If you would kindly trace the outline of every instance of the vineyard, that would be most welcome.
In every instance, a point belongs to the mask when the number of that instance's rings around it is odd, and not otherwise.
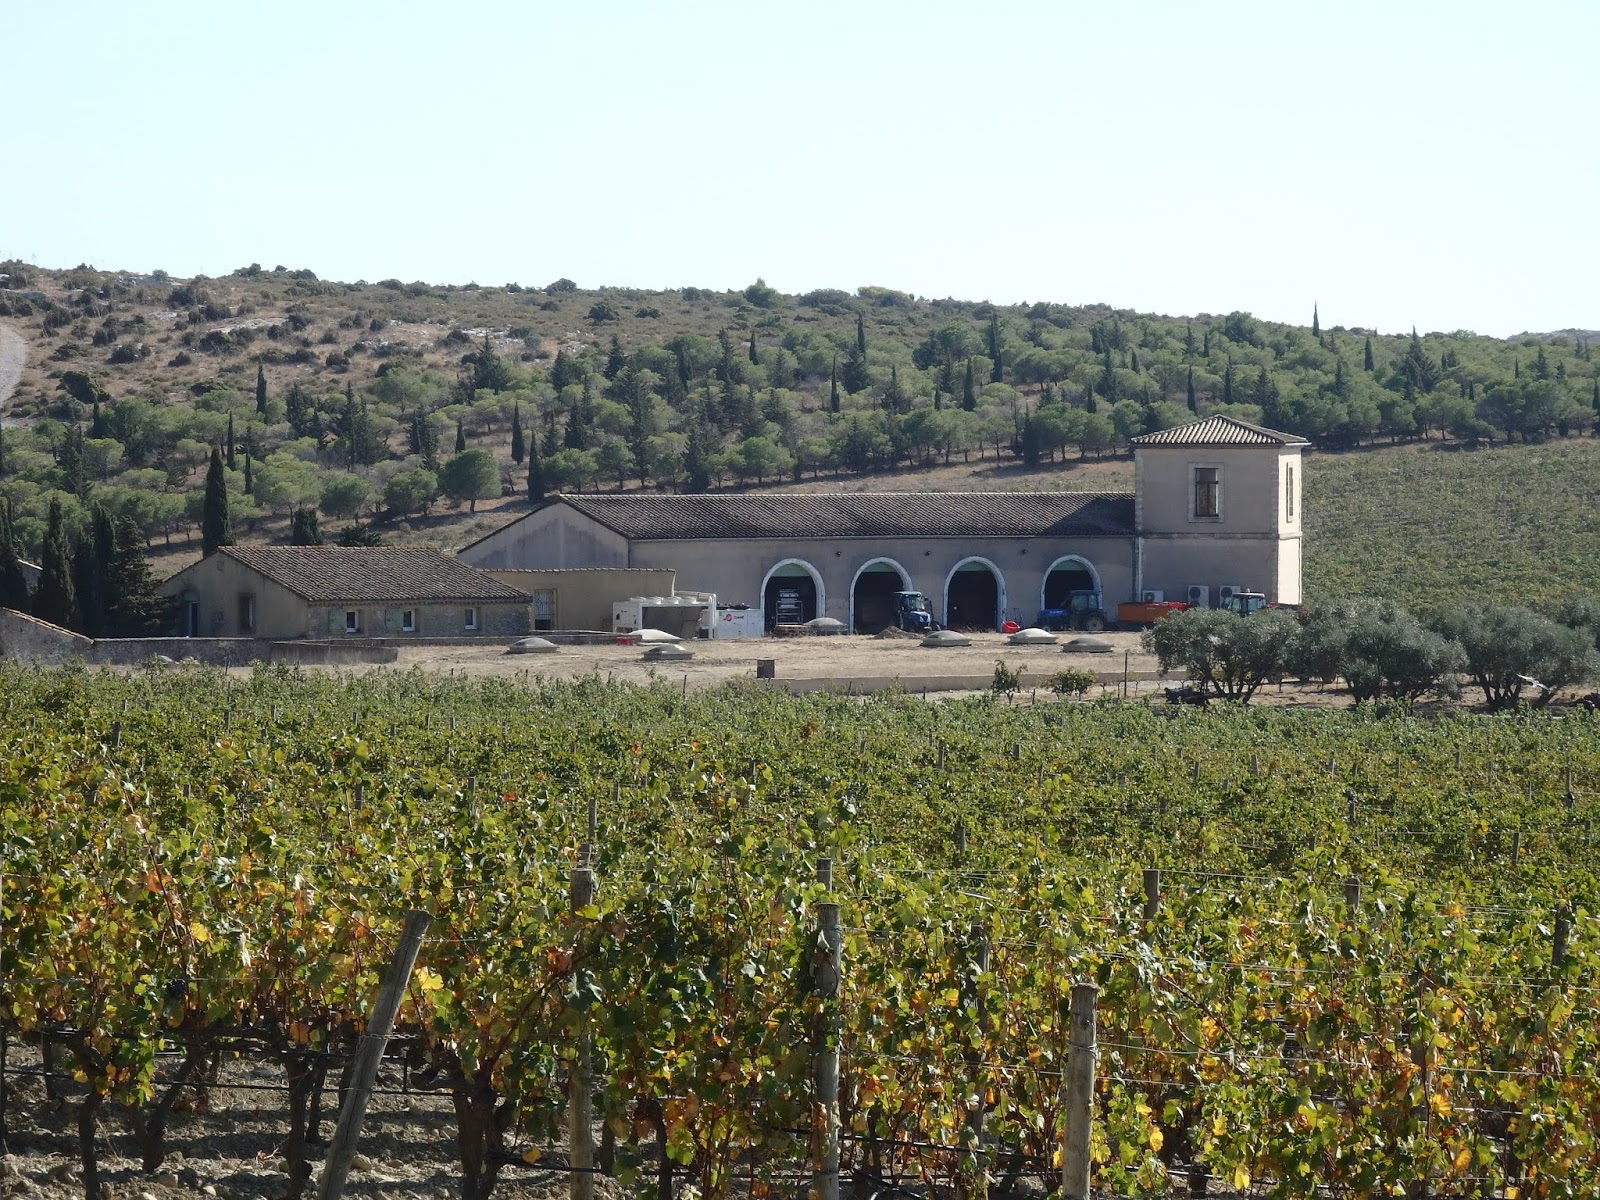
[[[0,1021],[8,1056],[5,1120],[16,1120],[17,1077],[57,1071],[76,1080],[84,1191],[96,1192],[101,1150],[116,1136],[153,1172],[180,1144],[173,1112],[240,1057],[269,1067],[288,1109],[288,1195],[308,1194],[324,1124],[409,909],[433,916],[388,1051],[409,1092],[448,1102],[464,1200],[535,1170],[602,1178],[656,1199],[828,1195],[834,1152],[845,1194],[918,1197],[1040,1194],[1061,1189],[1072,1067],[1086,1063],[1071,996],[1093,996],[1095,1051],[1088,1153],[1094,1195],[1590,1197],[1600,1192],[1600,932],[1593,819],[1600,811],[1600,717],[1415,718],[1368,712],[1168,711],[1131,704],[787,697],[736,686],[695,695],[588,680],[558,685],[408,675],[337,680],[263,669],[254,676],[0,672],[0,799],[4,820]]]

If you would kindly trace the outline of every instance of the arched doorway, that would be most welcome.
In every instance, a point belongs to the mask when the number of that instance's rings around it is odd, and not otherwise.
[[[803,560],[786,558],[768,571],[763,581],[761,594],[765,628],[769,633],[778,624],[802,624],[826,613],[825,590],[819,571]]]
[[[991,562],[980,557],[969,557],[956,564],[946,578],[944,604],[945,626],[954,630],[997,631],[1004,619],[1006,597],[1003,575]]]
[[[894,592],[910,589],[909,577],[902,567],[892,559],[878,558],[869,561],[858,570],[852,582],[851,597],[851,632],[875,634],[894,623],[895,611]]]
[[[1067,607],[1068,597],[1071,592],[1090,590],[1098,592],[1102,591],[1098,573],[1088,561],[1078,556],[1065,556],[1056,560],[1046,572],[1043,581],[1041,597],[1041,609],[1062,609]]]

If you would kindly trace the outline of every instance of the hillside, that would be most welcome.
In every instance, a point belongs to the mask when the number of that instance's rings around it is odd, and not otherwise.
[[[740,292],[581,290],[562,280],[541,288],[330,283],[305,270],[247,268],[221,279],[0,265],[0,320],[27,340],[27,357],[0,446],[0,487],[26,551],[37,552],[50,499],[59,497],[74,522],[94,503],[133,517],[166,572],[195,556],[203,470],[212,445],[228,446],[235,524],[243,539],[285,539],[293,510],[318,508],[327,537],[353,522],[372,523],[386,538],[455,545],[527,508],[528,489],[801,487],[808,488],[1076,488],[1126,485],[1128,437],[1218,410],[1304,434],[1323,452],[1307,471],[1310,593],[1380,591],[1428,605],[1464,590],[1524,595],[1595,586],[1599,538],[1584,505],[1592,506],[1600,377],[1583,335],[1532,335],[1510,342],[1462,333],[1382,336],[1344,327],[1275,325],[1241,313],[1179,317],[1047,303],[1014,306],[912,297],[883,287],[782,296],[758,282]]]

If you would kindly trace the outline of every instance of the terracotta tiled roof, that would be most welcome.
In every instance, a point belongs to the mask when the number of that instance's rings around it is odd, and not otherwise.
[[[279,546],[233,546],[219,550],[303,598],[313,602],[528,602],[529,595],[434,549],[397,547],[360,548]]]
[[[558,500],[628,538],[638,540],[756,538],[1132,536],[1133,530],[1132,493],[1074,492],[793,494],[761,492],[723,495],[564,495]]]
[[[1271,445],[1288,446],[1310,444],[1303,437],[1264,428],[1227,416],[1213,416],[1191,423],[1132,438],[1130,443],[1136,447],[1151,447],[1267,446]]]

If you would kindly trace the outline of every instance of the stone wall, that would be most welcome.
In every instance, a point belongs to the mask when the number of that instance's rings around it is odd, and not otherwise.
[[[75,658],[89,659],[95,644],[93,640],[52,624],[8,608],[0,608],[0,658],[40,665],[61,665]]]

